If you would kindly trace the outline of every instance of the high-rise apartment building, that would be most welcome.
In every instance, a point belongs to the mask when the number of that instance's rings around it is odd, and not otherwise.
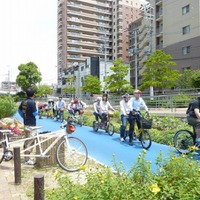
[[[174,68],[178,69],[182,73],[186,69],[200,69],[200,16],[199,18],[200,12],[200,0],[175,0],[177,1],[171,0],[151,0],[150,3],[154,7],[155,11],[155,26],[154,47],[157,49],[161,49],[173,56],[173,60],[178,64]]]
[[[112,61],[120,57],[122,58],[124,62],[129,62],[129,44],[127,28],[129,23],[138,18],[138,8],[140,5],[137,0],[58,0],[58,7],[58,61],[57,65],[58,69],[58,83],[62,83],[62,77],[66,75],[66,71],[71,68],[75,63],[79,65],[83,64],[88,57],[98,57],[103,60]]]

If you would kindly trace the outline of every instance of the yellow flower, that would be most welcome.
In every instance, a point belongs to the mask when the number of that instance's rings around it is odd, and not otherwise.
[[[146,153],[146,150],[144,149],[141,151],[144,153]]]
[[[199,174],[200,172],[200,167],[198,170]]]
[[[54,178],[57,178],[58,174],[57,170],[53,175]]]
[[[88,167],[86,165],[82,165],[81,167],[80,165],[80,170],[84,170]]]
[[[160,192],[161,189],[159,188],[157,184],[153,184],[149,187],[151,188],[151,192],[155,193],[156,195],[159,191]]]
[[[74,200],[78,200],[78,197],[76,196],[75,195]]]

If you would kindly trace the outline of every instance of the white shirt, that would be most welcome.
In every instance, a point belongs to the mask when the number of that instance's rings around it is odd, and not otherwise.
[[[114,109],[109,102],[110,101],[102,101],[101,99],[100,104],[100,111],[101,115],[103,113],[108,113],[109,108],[114,111]]]
[[[100,109],[100,102],[95,102],[93,105],[94,109],[94,112],[99,113]]]
[[[140,97],[137,99],[134,97],[133,96],[130,100],[130,102],[132,110],[139,111],[140,111],[141,107],[142,108],[146,111],[148,111],[148,108],[145,103],[143,99]]]
[[[56,109],[64,109],[65,107],[65,103],[62,99],[61,101],[57,101],[54,107]]]
[[[124,99],[120,101],[120,115],[128,115],[132,109],[131,110],[130,99],[127,103]]]

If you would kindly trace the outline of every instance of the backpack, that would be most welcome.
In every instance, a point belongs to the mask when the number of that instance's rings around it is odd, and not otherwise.
[[[192,109],[192,102],[190,102],[186,111],[186,114],[190,114],[189,113]]]

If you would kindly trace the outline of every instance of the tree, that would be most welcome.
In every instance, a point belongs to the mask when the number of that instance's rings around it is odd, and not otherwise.
[[[191,81],[192,87],[196,88],[200,88],[200,70],[196,70],[192,72]]]
[[[51,87],[49,85],[43,84],[41,85],[39,85],[37,89],[37,96],[49,95],[48,94],[50,95],[51,93],[52,95],[52,91],[53,91]]]
[[[184,71],[178,78],[176,82],[176,87],[180,88],[181,89],[185,89],[192,88],[192,78],[191,78],[194,73],[193,71],[189,70],[184,70]]]
[[[76,78],[75,76],[71,75],[69,75],[66,79],[66,84],[64,88],[63,87],[63,92],[68,93],[72,94],[70,95],[75,94],[76,90],[75,86],[74,85]]]
[[[162,90],[165,88],[171,88],[175,86],[176,85],[176,81],[177,79],[180,75],[178,70],[172,70],[171,68],[172,66],[176,66],[176,64],[172,59],[171,55],[167,54],[164,52],[160,50],[156,50],[150,57],[145,63],[146,69],[144,73],[142,75],[143,79],[143,83],[140,87],[141,90],[145,89],[151,86],[155,87],[161,90]]]
[[[127,65],[126,65],[123,63],[121,58],[118,58],[117,60],[113,62],[113,66],[109,68],[114,72],[114,73],[106,77],[105,81],[106,87],[110,92],[117,92],[119,94],[130,89],[131,88],[130,83],[125,78],[127,75],[130,67]]]
[[[101,92],[101,84],[99,78],[97,76],[87,75],[84,80],[84,84],[81,88],[82,91],[91,93],[92,94],[100,94]]]
[[[38,70],[38,67],[32,62],[30,62],[26,64],[22,64],[18,66],[18,70],[20,71],[16,79],[17,84],[21,87],[23,91],[26,91],[27,88],[32,87],[36,89],[37,88],[36,84],[41,82],[42,79],[41,74]]]

